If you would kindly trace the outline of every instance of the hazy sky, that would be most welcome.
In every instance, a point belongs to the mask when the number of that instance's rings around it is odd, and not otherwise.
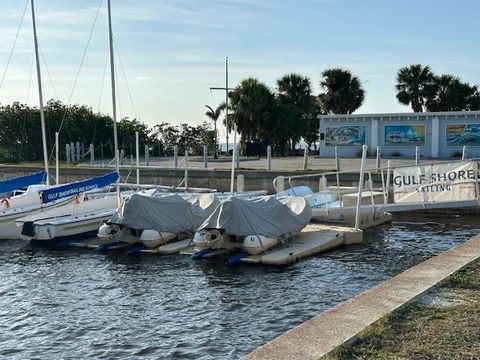
[[[359,77],[366,91],[365,103],[356,113],[411,111],[396,102],[394,88],[396,71],[402,66],[414,63],[429,64],[436,73],[453,73],[472,83],[480,83],[480,46],[478,24],[480,2],[475,0],[437,0],[433,1],[409,0],[295,0],[112,0],[114,36],[131,94],[131,102],[120,65],[117,61],[120,115],[138,118],[150,125],[161,122],[197,124],[205,120],[205,103],[216,107],[224,98],[224,93],[209,91],[210,86],[224,86],[224,64],[226,55],[230,60],[230,85],[234,86],[246,77],[256,77],[274,89],[276,79],[287,73],[296,72],[310,77],[315,93],[319,92],[320,72],[329,67],[345,67]],[[40,44],[45,61],[42,66],[45,96],[67,102],[100,1],[96,0],[36,0],[37,24]],[[103,112],[111,112],[108,71],[101,91],[108,52],[106,4],[104,0],[72,101],[88,105]],[[35,77],[30,78],[33,56],[30,11],[29,5],[5,81],[0,89],[0,103],[9,103],[15,100],[38,105]],[[3,73],[26,2],[22,0],[0,0],[0,77]]]

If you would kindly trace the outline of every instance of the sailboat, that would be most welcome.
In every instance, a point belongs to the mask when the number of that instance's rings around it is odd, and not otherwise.
[[[15,220],[17,227],[21,229],[21,238],[26,240],[49,241],[62,239],[66,237],[71,237],[95,231],[101,223],[109,218],[113,213],[118,201],[115,194],[101,192],[108,186],[118,180],[118,172],[113,172],[102,176],[58,186],[43,190],[39,192],[40,197],[43,204],[48,204],[65,197],[71,199],[66,204],[22,217]]]
[[[17,219],[17,226],[22,229],[22,239],[31,240],[37,243],[50,243],[66,238],[71,238],[95,233],[101,224],[112,216],[121,200],[119,177],[119,158],[117,129],[115,84],[113,42],[110,0],[108,0],[108,16],[111,74],[113,121],[115,156],[116,172],[92,179],[98,188],[116,182],[116,191],[115,195],[109,194],[98,195],[85,194],[78,196],[88,190],[88,180],[83,184],[77,183],[65,185],[63,189],[61,187],[51,191],[45,191],[43,195],[45,202],[54,201],[58,197],[67,192],[72,195],[76,194],[75,200],[57,209]]]
[[[0,210],[0,239],[16,239],[20,237],[20,230],[16,225],[14,220],[20,217],[42,211],[51,207],[57,206],[69,200],[68,197],[59,198],[46,203],[42,202],[41,192],[50,188],[49,177],[48,160],[46,140],[45,120],[43,102],[43,97],[38,49],[38,40],[36,30],[35,13],[33,0],[31,0],[32,19],[34,43],[36,66],[38,89],[42,139],[44,165],[45,171],[40,173],[42,181],[45,180],[45,185],[39,184],[35,176],[18,178],[4,183],[5,187],[2,191],[3,194],[8,190],[18,190],[20,186],[28,186],[24,192],[17,193],[10,197],[3,197],[1,201],[3,209]]]

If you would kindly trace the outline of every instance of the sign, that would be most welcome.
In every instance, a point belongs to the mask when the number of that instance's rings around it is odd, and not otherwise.
[[[384,128],[385,131],[384,136],[384,145],[389,146],[403,146],[407,145],[414,146],[425,146],[425,125],[389,125]]]
[[[119,176],[117,172],[113,172],[105,175],[81,181],[70,183],[63,185],[53,187],[44,191],[40,192],[42,199],[42,203],[48,203],[60,199],[71,196],[88,191],[104,187],[113,183],[116,182]]]
[[[36,173],[11,179],[0,181],[0,193],[4,193],[19,189],[28,187],[28,186],[41,183],[45,181],[47,174],[44,170]]]
[[[393,183],[395,203],[429,203],[447,201],[471,200],[477,198],[475,191],[478,177],[478,162],[476,161],[442,164],[432,164],[398,168],[394,169]]]

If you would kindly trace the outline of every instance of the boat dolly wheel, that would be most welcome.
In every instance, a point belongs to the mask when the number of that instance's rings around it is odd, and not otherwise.
[[[214,230],[210,230],[204,235],[204,239],[211,249],[220,249],[223,244],[224,240],[222,234],[216,229],[212,229]]]
[[[106,232],[108,239],[113,242],[120,242],[120,241],[123,235],[119,225],[115,224],[110,224],[107,229]]]

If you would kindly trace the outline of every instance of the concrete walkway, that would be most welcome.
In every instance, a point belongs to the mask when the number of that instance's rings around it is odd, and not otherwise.
[[[303,157],[286,157],[280,158],[276,157],[272,159],[272,171],[299,171],[303,169]],[[308,163],[308,169],[325,170],[335,170],[335,158],[320,158],[316,156],[309,156]],[[248,160],[242,157],[240,163],[240,168],[260,170],[266,170],[267,164],[266,158],[256,159],[250,158]],[[226,170],[231,168],[231,158],[221,158],[217,160],[209,159],[208,164],[208,169],[213,170]],[[346,170],[351,171],[360,169],[361,158],[357,157],[355,158],[340,158],[340,164],[341,170]],[[173,168],[173,157],[151,157],[149,163],[150,166],[166,168]],[[380,165],[386,167],[389,159],[393,165],[414,165],[415,161],[413,158],[409,159],[396,157],[388,159],[383,158]],[[190,157],[188,165],[190,169],[204,169],[203,157]],[[367,158],[367,168],[371,168],[375,167],[376,162],[375,158]],[[183,157],[179,158],[178,163],[179,169],[184,167]],[[440,160],[422,159],[424,163],[438,162]],[[106,160],[100,160],[95,163],[100,164]],[[130,164],[129,159],[127,159],[124,164]],[[142,158],[141,165],[145,164]]]
[[[317,359],[343,344],[352,342],[360,331],[401,306],[425,292],[448,276],[480,257],[480,234],[465,243],[421,263],[367,291],[352,298],[292,329],[242,358],[246,360],[252,360],[273,359],[277,360],[288,359],[296,360],[309,359]]]

